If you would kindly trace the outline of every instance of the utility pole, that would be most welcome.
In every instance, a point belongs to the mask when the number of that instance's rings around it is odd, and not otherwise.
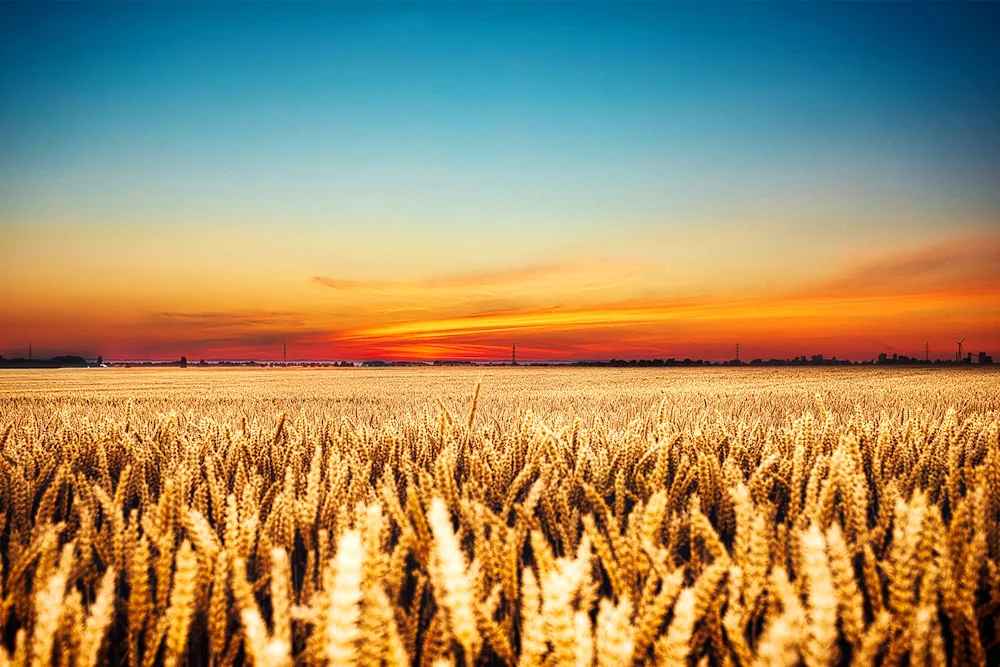
[[[929,362],[929,342],[925,342],[925,361]]]
[[[512,344],[512,358],[511,356],[512,365],[517,365],[516,358],[516,344]]]
[[[740,361],[740,348],[738,340],[736,343],[736,361]]]
[[[283,341],[283,363],[287,363],[287,341]]]
[[[32,345],[29,341],[28,356],[28,360],[31,360],[32,358]]]

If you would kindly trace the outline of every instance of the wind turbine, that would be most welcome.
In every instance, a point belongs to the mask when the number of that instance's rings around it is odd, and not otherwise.
[[[956,361],[960,363],[962,358],[962,345],[964,341],[964,337],[962,340],[958,341],[957,342],[958,349]]]

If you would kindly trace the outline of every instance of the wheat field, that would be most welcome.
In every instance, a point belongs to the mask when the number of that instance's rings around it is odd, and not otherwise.
[[[19,371],[0,373],[0,664],[61,665],[700,665],[981,665],[1000,662],[1000,375],[988,369],[325,369],[198,369]]]

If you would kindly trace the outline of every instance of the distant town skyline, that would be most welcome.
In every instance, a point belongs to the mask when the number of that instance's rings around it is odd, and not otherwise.
[[[287,359],[287,343],[283,343],[281,358],[224,358],[191,360],[190,364],[195,366],[240,364],[257,362],[274,366],[294,366],[318,363],[324,365],[418,365],[425,364],[438,365],[471,364],[490,365],[575,364],[663,366],[702,364],[744,366],[870,364],[893,365],[952,365],[956,364],[975,365],[990,365],[994,363],[992,354],[985,350],[962,352],[960,346],[953,357],[931,357],[929,343],[925,343],[924,356],[909,355],[892,352],[882,352],[872,359],[850,359],[819,353],[789,357],[756,357],[752,359],[741,358],[737,342],[735,356],[729,359],[707,359],[675,356],[647,358],[573,359],[550,358],[516,361],[516,344],[512,345],[510,358],[477,358],[473,359],[451,358],[423,359],[381,358],[355,359],[314,358]],[[102,355],[85,354],[73,355],[61,354],[48,357],[33,355],[30,343],[27,356],[22,355],[6,356],[0,354],[0,367],[32,367],[32,360],[37,367],[47,367],[48,362],[69,361],[71,366],[78,366],[86,362],[100,365],[104,362],[115,365],[141,364],[170,365],[178,364],[185,367],[189,364],[186,354],[179,359],[151,358],[106,358]]]
[[[872,360],[880,353],[951,358],[963,339],[966,351],[1000,353],[1000,89],[997,3],[358,3],[7,3],[0,6],[0,355],[25,355],[91,355],[114,359],[284,359],[334,359],[508,359],[514,342],[518,362],[647,358],[731,359],[738,339],[743,360],[821,354]]]

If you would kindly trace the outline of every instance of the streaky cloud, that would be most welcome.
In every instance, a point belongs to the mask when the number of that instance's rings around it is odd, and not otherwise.
[[[1000,284],[1000,237],[966,236],[964,237],[943,239],[918,247],[894,253],[874,253],[852,261],[836,275],[825,280],[805,286],[803,293],[817,295],[908,294],[930,292],[945,292],[989,289]]]
[[[352,280],[334,279],[322,276],[314,276],[310,279],[312,283],[340,291],[347,291],[361,289],[366,285],[360,281]]]
[[[346,344],[363,343],[372,347],[424,349],[429,345],[444,345],[509,339],[513,336],[540,336],[552,342],[563,341],[566,348],[585,331],[591,331],[589,349],[615,350],[616,343],[623,348],[638,340],[636,329],[646,330],[645,339],[680,337],[705,341],[740,332],[779,341],[820,339],[827,335],[854,336],[871,329],[867,339],[886,339],[911,325],[916,313],[938,312],[938,327],[952,321],[958,326],[971,315],[982,317],[983,307],[1000,306],[1000,244],[996,239],[953,238],[940,240],[922,247],[846,262],[846,267],[823,280],[795,286],[780,293],[752,291],[746,295],[708,294],[684,298],[658,297],[616,300],[592,305],[563,305],[559,307],[513,307],[445,316],[406,319],[344,331],[338,339]]]
[[[462,290],[493,289],[533,283],[547,284],[557,280],[575,276],[579,278],[582,289],[593,289],[601,284],[601,276],[619,279],[636,274],[634,266],[627,267],[616,263],[584,262],[544,262],[514,267],[474,271],[436,276],[410,281],[365,281],[317,276],[310,278],[311,283],[344,292],[371,292],[383,294],[423,294],[430,290]]]

